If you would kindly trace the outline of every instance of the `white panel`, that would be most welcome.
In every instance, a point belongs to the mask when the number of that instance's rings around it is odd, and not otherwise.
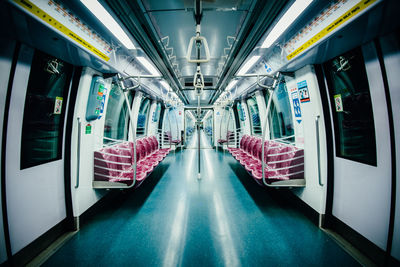
[[[304,142],[298,138],[296,140],[299,146],[304,146],[305,160],[305,171],[306,187],[293,190],[296,195],[320,214],[325,214],[326,187],[327,173],[327,166],[326,139],[325,128],[321,98],[316,75],[313,66],[306,66],[295,72],[295,79],[289,83],[287,89],[297,87],[297,83],[304,81],[306,81],[310,97],[310,101],[308,102],[301,103],[301,110],[302,114],[301,123],[296,122],[293,116],[293,122],[296,126],[296,136],[298,133],[300,138],[304,130]],[[317,155],[316,126],[315,121],[317,116],[320,116],[319,122],[320,146],[321,179],[324,186],[319,186],[319,181],[317,164],[318,160]],[[292,102],[291,97],[289,102]]]
[[[400,261],[400,104],[400,78],[399,74],[400,66],[400,51],[399,38],[395,38],[395,33],[391,35],[381,39],[383,54],[384,52],[384,60],[387,76],[392,105],[394,128],[395,132],[396,154],[396,193],[395,214],[395,218],[392,249],[391,255]]]
[[[13,58],[13,54],[15,47],[15,41],[11,41],[6,39],[0,39],[0,82],[0,114],[4,114],[4,111],[8,85],[11,66]],[[6,255],[5,238],[3,229],[3,217],[2,210],[0,210],[0,264],[4,262],[7,258]],[[0,125],[3,126],[4,119],[3,115],[0,115]],[[0,132],[0,140],[2,140],[3,129]],[[0,189],[0,204],[1,206],[2,195]],[[0,150],[2,150],[2,143],[0,143]],[[0,169],[2,168],[0,160]]]
[[[84,68],[80,79],[74,114],[74,121],[72,133],[71,146],[71,186],[73,206],[73,213],[75,217],[79,216],[94,204],[106,194],[105,190],[95,190],[92,188],[93,172],[93,151],[101,148],[103,144],[104,127],[105,119],[105,114],[98,120],[87,122],[85,118],[87,103],[93,74],[101,74],[89,68]],[[78,124],[77,120],[78,116],[81,120],[81,139],[79,177],[79,187],[75,189],[77,174],[77,150]],[[106,104],[110,90],[110,80],[107,78],[105,86],[107,89],[107,95]],[[85,128],[89,123],[93,129],[90,134],[85,134]],[[107,106],[104,107],[104,113],[107,109]]]
[[[294,128],[295,138],[295,142],[296,146],[303,148],[304,148],[304,128],[303,117],[295,117],[294,111],[292,94],[295,92],[297,93],[297,82],[296,78],[293,78],[289,76],[285,76],[286,87],[287,87],[289,98],[289,102],[292,114],[292,120]],[[301,74],[299,72],[298,76],[301,78]],[[302,109],[302,105],[300,105],[300,110]]]
[[[33,53],[33,49],[27,47],[23,45],[21,51],[14,78],[10,106],[7,140],[6,163],[6,178],[7,204],[10,234],[11,244],[13,255],[20,250],[60,222],[66,217],[64,186],[64,160],[59,160],[29,168],[20,171],[20,161],[21,141],[23,117],[25,98]]]
[[[391,167],[390,150],[390,144],[389,127],[384,88],[379,63],[376,57],[376,53],[372,43],[363,47],[363,54],[365,59],[374,117],[377,152],[377,167],[341,158],[335,157],[334,162],[334,173],[335,171],[334,190],[333,215],[345,223],[384,250],[386,249],[387,237],[389,221],[391,188]]]

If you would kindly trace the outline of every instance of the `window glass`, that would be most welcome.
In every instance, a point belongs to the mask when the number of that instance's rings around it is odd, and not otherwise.
[[[159,103],[158,102],[155,110],[153,114],[152,122],[158,122],[160,117],[161,109],[161,104]]]
[[[72,72],[72,66],[56,58],[36,50],[32,62],[25,102],[21,146],[21,169],[31,167],[48,162],[61,159],[62,155],[62,148],[64,117],[68,93]]]
[[[137,129],[136,133],[137,137],[146,135],[146,125],[147,117],[150,105],[150,100],[146,98],[142,98],[141,104],[139,110],[137,125]]]
[[[105,119],[104,134],[104,144],[112,142],[115,140],[127,140],[128,136],[128,132],[129,116],[128,109],[123,92],[120,89],[118,85],[113,83],[111,89],[108,100],[106,115]],[[130,103],[132,104],[133,96],[129,93],[128,98]]]
[[[358,48],[335,58],[325,63],[324,66],[327,78],[330,97],[332,105],[332,109],[335,133],[336,151],[336,156],[376,166],[376,145],[374,123],[373,112],[368,81],[361,49]]]
[[[259,112],[258,106],[256,101],[255,97],[254,97],[247,99],[247,105],[248,107],[251,124],[252,134],[255,135],[261,135],[261,126]]]
[[[243,108],[240,102],[238,102],[237,105],[237,109],[239,116],[240,121],[243,121],[241,122],[245,121],[245,114],[243,110]]]
[[[270,128],[270,139],[275,139],[280,138],[289,137],[294,135],[294,128],[291,109],[288,92],[284,80],[276,87],[272,100],[268,117],[268,120]],[[283,139],[288,142],[294,142],[294,137]],[[269,95],[267,92],[266,97],[266,102],[267,104],[269,99]]]

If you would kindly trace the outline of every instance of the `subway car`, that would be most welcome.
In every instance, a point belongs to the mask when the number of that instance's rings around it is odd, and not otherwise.
[[[400,18],[400,2],[395,0],[31,0],[0,0],[0,123],[1,127],[0,266],[400,266]]]

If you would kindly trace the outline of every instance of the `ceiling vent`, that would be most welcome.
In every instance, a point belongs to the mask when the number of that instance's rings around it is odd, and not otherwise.
[[[214,78],[210,77],[204,77],[204,86],[207,87],[213,87],[214,85]],[[193,77],[185,77],[184,80],[184,86],[187,87],[194,87],[193,82]]]

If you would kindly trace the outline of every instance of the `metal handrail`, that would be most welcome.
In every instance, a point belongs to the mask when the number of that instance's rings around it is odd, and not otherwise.
[[[133,170],[133,181],[131,185],[127,186],[127,188],[131,188],[132,187],[136,184],[137,168],[137,164],[136,145],[136,126],[133,119],[130,102],[129,103],[128,94],[129,90],[125,88],[123,83],[121,79],[122,79],[121,75],[117,74],[118,81],[118,85],[124,96],[126,104],[128,108],[131,126],[132,127],[132,131],[133,137],[132,135],[133,143],[133,155],[134,159],[132,168]]]
[[[77,118],[78,124],[78,131],[77,148],[77,162],[76,175],[76,179],[75,188],[77,188],[79,187],[80,177],[80,156],[81,138],[81,122],[80,117]]]
[[[262,167],[262,176],[263,184],[267,186],[267,187],[271,187],[270,186],[266,181],[265,174],[265,159],[264,161],[265,155],[265,144],[264,146],[265,141],[268,123],[268,120],[265,120],[264,131],[262,135],[262,153],[261,157]],[[279,75],[279,71],[273,78],[274,78],[274,82],[272,87],[268,88],[268,91],[270,95],[268,101],[267,107],[266,109],[266,113],[265,117],[268,118],[268,117],[273,96],[275,87],[276,87],[280,73]]]
[[[320,143],[319,126],[319,121],[320,117],[318,114],[315,119],[316,133],[317,151],[317,163],[318,177],[319,185],[321,186],[325,185],[322,182],[321,178],[320,153]]]

